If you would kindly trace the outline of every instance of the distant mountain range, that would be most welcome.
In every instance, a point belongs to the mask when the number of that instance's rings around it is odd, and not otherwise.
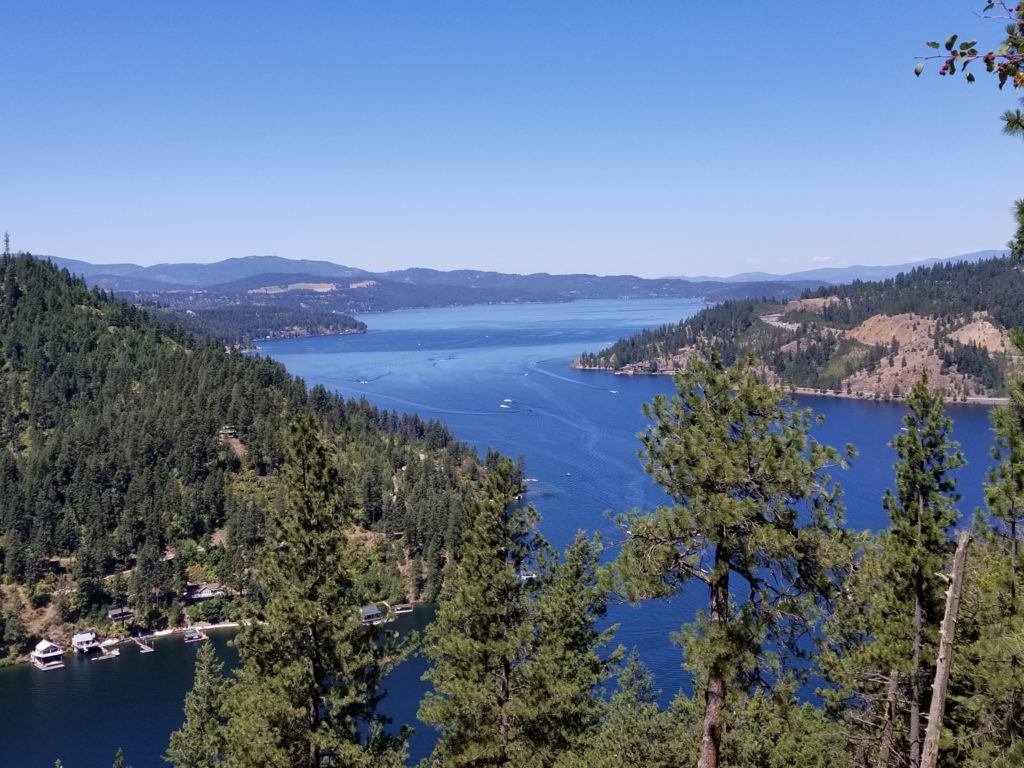
[[[1003,253],[992,249],[956,257],[895,265],[816,269],[781,275],[753,271],[723,279],[699,278],[646,279],[630,275],[600,276],[585,274],[511,274],[473,270],[442,271],[422,268],[375,272],[325,261],[288,259],[276,256],[255,256],[232,258],[209,264],[187,263],[141,266],[133,264],[100,264],[49,256],[54,264],[84,278],[88,284],[106,289],[132,301],[153,307],[197,332],[211,334],[231,344],[268,336],[351,331],[360,326],[350,315],[398,309],[477,304],[547,302],[616,298],[688,298],[712,303],[745,299],[786,301],[828,284],[881,279],[919,267],[949,262],[976,262]]]
[[[523,275],[471,270],[444,271],[416,268],[377,273],[324,261],[295,260],[272,256],[252,256],[205,264],[162,264],[146,267],[130,264],[97,264],[50,256],[52,263],[84,278],[86,282],[133,300],[192,312],[245,304],[337,313],[359,313],[403,308],[495,303],[551,302],[608,298],[692,298],[711,302],[748,297],[794,298],[805,290],[822,286],[821,280],[774,280],[737,282],[646,279],[630,275],[602,276],[583,274],[556,275],[545,273]]]
[[[92,264],[88,262],[50,256],[49,260],[59,267],[67,268],[71,273],[81,276],[91,285],[97,285],[109,290],[133,292],[200,289],[266,275],[291,275],[314,276],[318,278],[347,279],[372,274],[363,270],[322,261],[288,259],[276,256],[254,256],[231,258],[210,264],[190,263],[159,264],[151,266],[141,266],[133,264]]]
[[[776,281],[807,280],[835,284],[851,283],[856,280],[883,280],[916,268],[933,266],[937,264],[961,262],[975,262],[1006,255],[1006,250],[984,250],[948,258],[937,258],[891,265],[853,265],[846,267],[828,267],[783,274],[776,274],[764,272],[746,272],[727,277],[714,277],[704,276],[675,278],[695,282],[703,282],[707,281],[731,283],[766,281]]]

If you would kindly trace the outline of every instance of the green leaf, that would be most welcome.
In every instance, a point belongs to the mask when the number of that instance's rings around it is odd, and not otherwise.
[[[975,82],[975,78],[973,74],[974,73],[967,73],[966,76],[966,82],[971,83]]]
[[[916,76],[920,76],[924,68],[924,63],[920,63],[915,66],[915,70],[914,71]]]
[[[947,51],[952,51],[957,39],[958,35],[954,34],[949,37],[945,43],[945,47]]]
[[[927,46],[936,49],[938,49],[940,45],[938,42],[933,41],[925,43]]]

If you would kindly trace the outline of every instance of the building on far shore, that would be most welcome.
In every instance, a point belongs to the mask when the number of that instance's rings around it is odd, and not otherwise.
[[[44,639],[39,642],[30,654],[33,665],[42,670],[48,670],[62,668],[64,665],[62,657],[64,652],[60,647],[48,640]]]
[[[132,621],[135,617],[135,611],[129,608],[120,606],[110,606],[107,611],[108,620],[122,622]]]
[[[100,643],[97,631],[92,629],[84,630],[73,635],[72,640],[72,645],[77,652],[83,653],[87,653],[100,648]]]
[[[186,604],[201,602],[220,597],[227,597],[229,594],[229,589],[220,583],[212,582],[206,582],[207,583],[191,584],[187,585],[183,593],[183,598]]]
[[[361,623],[367,626],[380,624],[385,620],[386,616],[377,605],[368,605],[361,608]]]

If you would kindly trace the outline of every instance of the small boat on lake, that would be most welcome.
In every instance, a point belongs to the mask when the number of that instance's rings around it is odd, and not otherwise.
[[[397,604],[393,607],[395,614],[404,614],[413,612],[413,605],[408,603],[403,603]]]
[[[184,635],[184,643],[192,643],[201,642],[207,640],[207,635],[197,628],[190,626],[186,628]]]

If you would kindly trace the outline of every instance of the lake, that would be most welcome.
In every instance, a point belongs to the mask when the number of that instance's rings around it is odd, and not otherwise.
[[[439,419],[483,455],[488,446],[526,460],[527,476],[534,479],[528,497],[542,514],[541,530],[556,547],[566,546],[578,530],[601,531],[611,543],[619,538],[606,513],[652,508],[668,499],[642,471],[636,435],[644,427],[641,405],[674,387],[669,377],[632,377],[572,370],[568,364],[583,351],[594,351],[640,329],[677,321],[703,306],[687,300],[601,300],[563,304],[507,305],[404,311],[363,316],[371,330],[368,334],[261,342],[260,352],[280,361],[309,385],[322,384],[348,397],[364,397],[375,405]],[[0,764],[49,767],[60,756],[67,767],[108,766],[119,744],[135,768],[157,766],[169,732],[180,725],[182,696],[191,684],[192,649],[177,639],[162,641],[157,653],[139,657],[130,649],[119,660],[92,664],[75,659],[65,670],[41,673],[26,666],[0,671],[0,738],[8,749]],[[861,453],[848,471],[835,473],[845,490],[848,523],[853,527],[879,529],[887,523],[880,501],[885,487],[893,485],[894,452],[886,445],[899,430],[904,409],[900,404],[806,397],[799,402],[826,416],[814,436],[838,447],[852,441]],[[703,594],[697,589],[672,600],[649,602],[640,607],[613,605],[609,619],[620,625],[615,642],[638,647],[667,698],[686,683],[679,650],[668,637],[690,619]],[[983,501],[982,486],[991,440],[987,409],[978,406],[947,407],[969,465],[958,472],[965,521]],[[391,675],[386,709],[397,721],[412,722],[424,685],[419,679],[424,662],[415,658]],[[410,748],[416,758],[428,754],[433,735],[420,724]],[[409,623],[425,624],[430,609],[414,614]]]

